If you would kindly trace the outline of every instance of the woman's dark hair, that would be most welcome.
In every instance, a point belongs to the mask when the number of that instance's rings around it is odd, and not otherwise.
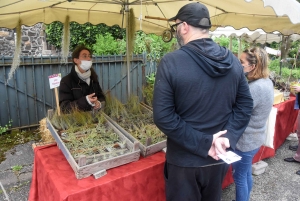
[[[74,58],[77,58],[78,60],[81,51],[84,50],[90,51],[89,52],[92,56],[92,51],[90,49],[83,45],[78,45],[74,50],[72,54],[72,60],[75,65],[77,64],[74,62]]]

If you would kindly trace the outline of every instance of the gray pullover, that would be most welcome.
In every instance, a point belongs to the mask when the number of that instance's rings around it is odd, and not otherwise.
[[[238,150],[245,152],[251,151],[258,148],[263,145],[266,138],[265,129],[266,131],[266,122],[268,118],[270,112],[272,108],[274,97],[274,93],[273,84],[271,80],[267,78],[268,79],[260,79],[250,82],[249,81],[249,86],[253,101],[253,108],[249,124],[243,134],[240,138],[236,146]]]

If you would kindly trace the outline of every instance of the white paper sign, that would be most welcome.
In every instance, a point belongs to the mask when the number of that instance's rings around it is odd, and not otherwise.
[[[218,157],[222,159],[222,160],[228,164],[230,164],[237,161],[241,160],[242,157],[241,157],[233,152],[232,151],[228,151],[228,152],[225,153],[227,154],[219,154]]]
[[[49,79],[50,89],[56,88],[60,86],[61,77],[61,73],[57,74],[55,74],[48,76]]]

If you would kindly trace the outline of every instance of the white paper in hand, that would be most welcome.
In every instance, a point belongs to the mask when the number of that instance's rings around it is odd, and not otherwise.
[[[218,157],[222,159],[222,160],[228,164],[230,164],[237,161],[241,160],[242,157],[241,157],[233,152],[232,151],[228,151],[228,152],[225,153],[227,154],[219,154]]]

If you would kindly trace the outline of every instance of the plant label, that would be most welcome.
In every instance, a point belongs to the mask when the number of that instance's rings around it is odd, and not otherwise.
[[[56,88],[60,86],[61,77],[61,73],[57,74],[55,74],[48,76],[49,79],[50,89]]]

